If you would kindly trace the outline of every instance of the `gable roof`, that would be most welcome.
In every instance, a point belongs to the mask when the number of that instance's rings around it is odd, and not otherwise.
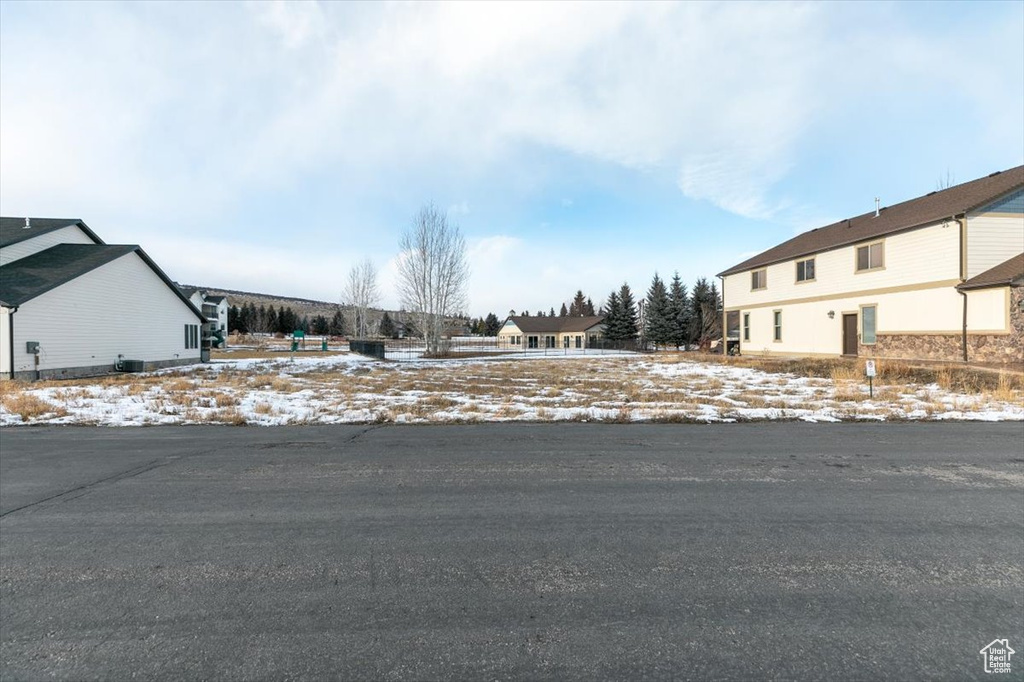
[[[1024,252],[1000,264],[973,277],[960,284],[957,288],[961,290],[969,290],[1012,285],[1017,286],[1024,284]]]
[[[581,332],[603,322],[604,316],[576,316],[556,317],[510,316],[509,319],[524,333],[558,333]]]
[[[7,307],[19,306],[45,293],[130,253],[136,253],[199,319],[206,322],[203,316],[138,245],[75,244],[60,244],[0,267],[0,305]]]
[[[1007,194],[1024,186],[1024,165],[1014,168],[935,192],[891,206],[881,208],[878,217],[873,211],[806,232],[767,250],[720,273],[720,277],[852,244],[941,221],[984,206]]]
[[[78,219],[68,218],[64,219],[42,218],[29,218],[30,227],[26,229],[26,217],[0,217],[0,247],[5,247],[57,230],[71,226],[77,226],[99,245],[104,243],[85,223]]]

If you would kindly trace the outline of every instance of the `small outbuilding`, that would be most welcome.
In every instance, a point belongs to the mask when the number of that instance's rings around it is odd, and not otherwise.
[[[201,362],[202,314],[138,245],[109,245],[78,219],[0,218],[0,377],[7,379],[40,379],[98,375],[120,371],[138,371]]]

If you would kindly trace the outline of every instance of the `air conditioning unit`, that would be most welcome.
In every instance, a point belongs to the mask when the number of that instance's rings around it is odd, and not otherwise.
[[[121,360],[118,369],[123,372],[140,372],[144,371],[144,361],[138,360]]]

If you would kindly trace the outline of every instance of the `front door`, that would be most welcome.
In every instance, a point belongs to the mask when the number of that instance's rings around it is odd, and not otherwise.
[[[843,355],[857,356],[858,352],[857,321],[857,313],[851,314],[843,314]]]

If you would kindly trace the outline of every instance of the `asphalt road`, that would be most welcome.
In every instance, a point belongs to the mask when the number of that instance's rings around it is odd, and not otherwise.
[[[623,679],[987,679],[979,649],[999,637],[1017,651],[1008,679],[1024,679],[1024,424],[809,424],[758,425],[493,425],[444,427],[144,428],[20,428],[0,430],[0,679],[26,679]]]

